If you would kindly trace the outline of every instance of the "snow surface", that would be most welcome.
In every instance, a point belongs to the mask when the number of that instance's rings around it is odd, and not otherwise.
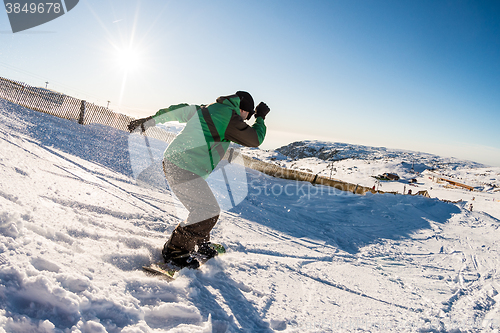
[[[249,196],[236,207],[223,213],[212,234],[212,239],[225,245],[229,253],[210,261],[199,270],[182,270],[171,283],[144,274],[141,266],[160,259],[160,248],[182,217],[167,188],[159,179],[157,187],[137,177],[137,161],[152,159],[155,166],[165,144],[150,139],[150,151],[140,151],[139,139],[111,128],[95,125],[85,126],[32,111],[0,100],[0,295],[0,332],[498,332],[500,328],[499,219],[500,199],[493,186],[474,192],[446,188],[441,184],[429,183],[436,195],[465,201],[455,204],[417,196],[382,194],[356,195],[306,183],[272,178],[248,169]],[[344,159],[336,170],[370,167],[370,172],[351,172],[353,179],[362,182],[366,174],[385,172],[386,164],[362,164],[361,160]],[[455,168],[456,176],[472,182],[474,177],[487,177],[495,185],[499,177],[494,170],[475,170],[472,164],[466,169]],[[298,159],[305,168],[315,169],[319,161]],[[469,211],[470,195],[475,195],[473,212]],[[249,151],[257,155],[267,152]]]

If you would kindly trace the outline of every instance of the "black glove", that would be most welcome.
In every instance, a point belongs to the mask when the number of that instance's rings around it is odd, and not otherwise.
[[[152,127],[156,125],[156,123],[152,117],[148,117],[134,120],[129,123],[128,128],[131,133],[135,131],[140,131],[144,132],[147,128]]]
[[[264,102],[260,102],[255,109],[256,113],[255,112],[255,117],[262,117],[264,120],[266,116],[270,111],[270,109]]]

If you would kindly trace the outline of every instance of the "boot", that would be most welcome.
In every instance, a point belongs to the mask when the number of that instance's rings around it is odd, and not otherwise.
[[[207,260],[212,258],[218,255],[219,253],[214,247],[212,243],[208,242],[204,243],[202,243],[202,244],[198,246],[198,250],[197,252],[205,256],[206,256]]]
[[[183,250],[175,249],[168,246],[168,243],[166,243],[162,251],[162,253],[165,263],[169,262],[181,268],[189,267],[187,268],[197,269],[200,265],[199,261],[190,254],[190,252]]]

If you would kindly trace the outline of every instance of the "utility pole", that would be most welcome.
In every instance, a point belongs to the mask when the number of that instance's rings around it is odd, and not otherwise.
[[[334,170],[334,168],[333,161],[332,161],[329,166],[330,170],[330,179],[332,179],[332,174]],[[335,170],[336,172],[336,167]]]

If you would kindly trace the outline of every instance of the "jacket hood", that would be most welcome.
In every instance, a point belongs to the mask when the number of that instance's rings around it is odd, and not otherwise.
[[[240,99],[236,94],[234,95],[226,96],[222,96],[218,98],[217,98],[216,102],[222,104],[227,105],[235,109],[234,110],[239,116],[240,114]]]

